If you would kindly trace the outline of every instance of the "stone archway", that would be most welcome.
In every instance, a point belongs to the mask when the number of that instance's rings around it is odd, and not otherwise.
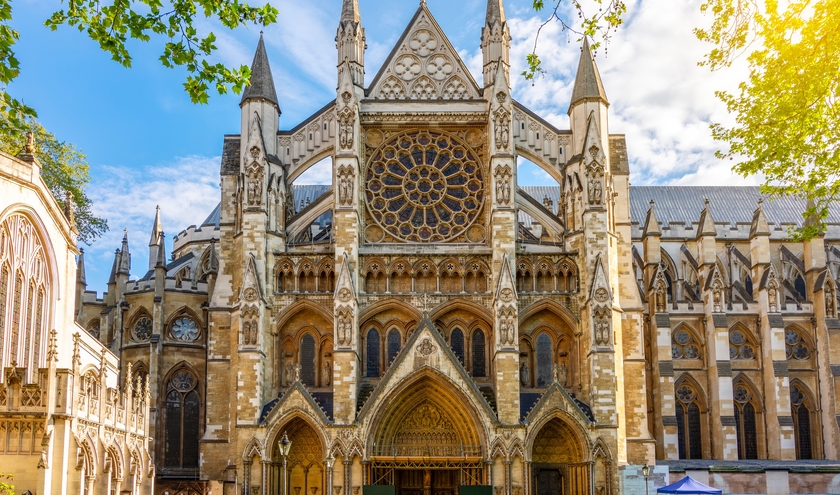
[[[371,432],[369,481],[374,485],[394,485],[396,495],[457,495],[460,485],[482,485],[486,483],[483,460],[486,434],[479,426],[478,414],[468,404],[466,397],[442,376],[432,373],[425,373],[394,393],[372,423]]]
[[[273,439],[272,452],[272,464],[276,467],[271,477],[270,485],[272,490],[268,493],[294,495],[330,495],[324,491],[327,484],[327,473],[323,462],[326,457],[323,444],[319,435],[307,421],[298,417],[289,421],[282,429],[278,429],[279,434]],[[287,490],[283,490],[282,484],[284,479],[283,466],[283,458],[280,454],[279,443],[283,437],[283,433],[287,434],[291,444],[286,465],[286,476]]]
[[[590,464],[587,460],[584,447],[578,435],[569,424],[559,418],[554,418],[543,425],[534,438],[532,446],[531,461],[532,491],[531,495],[582,495],[590,493]]]

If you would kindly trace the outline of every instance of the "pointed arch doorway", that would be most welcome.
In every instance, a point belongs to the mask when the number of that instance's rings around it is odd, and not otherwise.
[[[483,486],[487,484],[483,458],[483,440],[478,428],[476,414],[469,408],[467,400],[440,377],[430,374],[415,381],[401,390],[379,415],[375,423],[370,459],[369,482],[371,486],[392,486],[394,495],[458,495],[461,486]],[[375,488],[370,493],[379,493]]]
[[[590,495],[590,480],[591,464],[587,459],[582,443],[572,428],[564,421],[558,418],[554,418],[541,427],[533,441],[532,450],[531,477],[532,495]]]

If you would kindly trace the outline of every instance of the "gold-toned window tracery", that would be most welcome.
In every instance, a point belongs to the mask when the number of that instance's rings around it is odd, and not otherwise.
[[[411,242],[441,242],[454,239],[465,233],[480,215],[484,201],[484,170],[476,152],[467,144],[454,135],[441,131],[411,131],[393,137],[381,145],[372,155],[366,170],[366,204],[373,220],[390,235],[399,240]]]

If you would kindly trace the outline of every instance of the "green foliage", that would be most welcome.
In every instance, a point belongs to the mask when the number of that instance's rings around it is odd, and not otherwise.
[[[14,495],[14,485],[10,484],[13,479],[13,475],[9,474],[4,474],[0,473],[0,495]]]
[[[229,88],[238,94],[249,83],[250,71],[247,66],[230,68],[221,63],[212,63],[208,60],[216,49],[216,35],[211,32],[201,36],[193,23],[201,17],[217,19],[227,28],[231,29],[250,23],[266,26],[276,22],[278,11],[268,3],[259,7],[252,7],[237,0],[154,0],[113,0],[112,4],[97,0],[68,0],[67,8],[54,12],[44,24],[54,31],[64,24],[78,29],[94,41],[117,62],[130,68],[132,59],[126,44],[132,39],[147,42],[156,37],[165,39],[162,56],[158,59],[167,68],[184,67],[188,74],[184,86],[193,103],[207,103],[209,96],[208,92],[211,85],[220,94],[225,94]],[[19,75],[20,69],[13,48],[19,40],[19,33],[11,27],[12,15],[12,0],[0,0],[0,110],[5,116],[0,128],[2,134],[19,134],[26,129],[26,119],[36,117],[35,111],[6,93],[5,87]]]
[[[64,209],[68,191],[72,195],[73,209],[79,234],[78,240],[89,245],[108,230],[107,220],[94,215],[91,210],[91,201],[84,192],[90,180],[88,163],[85,155],[72,144],[60,141],[37,121],[32,120],[25,123],[34,135],[35,145],[34,154],[41,164],[41,176],[49,189]],[[0,150],[14,156],[19,155],[25,148],[27,137],[19,133],[0,133]]]
[[[728,67],[741,54],[748,53],[749,77],[739,85],[738,95],[719,90],[716,94],[735,118],[736,124],[730,128],[717,122],[711,125],[712,137],[728,145],[728,150],[716,152],[718,157],[738,161],[732,169],[745,176],[761,173],[765,179],[761,192],[772,196],[795,195],[808,201],[805,226],[792,232],[796,239],[812,238],[824,229],[829,207],[840,199],[840,104],[840,25],[837,21],[840,0],[792,0],[781,7],[773,0],[761,4],[753,0],[706,0],[701,10],[714,16],[710,29],[695,29],[698,39],[711,43],[714,47],[700,64],[715,70]]]
[[[596,40],[590,47],[594,50],[598,49],[603,42],[608,42],[611,35],[623,22],[623,16],[626,12],[626,4],[620,0],[593,0],[599,7],[598,12],[590,15],[586,13],[580,2],[576,0],[568,0],[576,12],[579,20],[579,27],[574,27],[572,21],[560,15],[560,8],[566,0],[556,0],[550,15],[539,28],[536,34],[533,51],[526,56],[528,67],[522,74],[526,80],[533,80],[538,74],[542,74],[541,61],[537,53],[538,42],[541,30],[549,23],[555,21],[560,22],[563,31],[567,30],[580,36]],[[545,8],[545,0],[533,0],[533,7],[535,11],[540,12]]]

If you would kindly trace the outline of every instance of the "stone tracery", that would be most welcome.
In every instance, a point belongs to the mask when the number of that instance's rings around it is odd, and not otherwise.
[[[483,167],[476,152],[468,145],[452,134],[441,131],[413,131],[391,137],[374,152],[367,166],[366,179],[366,204],[373,220],[397,240],[413,242],[440,242],[450,240],[462,234],[479,218],[484,202]]]

